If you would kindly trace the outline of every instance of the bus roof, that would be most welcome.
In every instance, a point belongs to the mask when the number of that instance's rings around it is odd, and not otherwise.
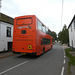
[[[16,17],[14,18],[26,17],[34,17],[36,15],[25,15]]]
[[[15,17],[15,19],[19,18],[23,17],[21,18],[26,17],[35,17],[46,27],[51,31],[40,19],[35,15],[25,15],[21,16]]]

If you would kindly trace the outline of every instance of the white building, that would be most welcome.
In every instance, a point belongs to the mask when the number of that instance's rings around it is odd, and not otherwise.
[[[12,49],[12,45],[13,33],[13,27],[14,19],[4,14],[0,13],[0,52],[6,50],[11,50]]]
[[[70,47],[75,48],[75,14],[70,24],[69,25],[68,29],[69,31],[69,43]]]

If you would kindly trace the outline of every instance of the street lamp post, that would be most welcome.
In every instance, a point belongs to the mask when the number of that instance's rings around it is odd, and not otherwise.
[[[61,22],[60,31],[62,27],[63,17],[63,10],[64,0],[62,0],[62,4],[61,13]]]
[[[0,1],[0,14],[1,12],[1,0]],[[1,13],[0,15],[0,19],[1,19]],[[1,25],[1,21],[0,20],[0,25]]]
[[[3,0],[0,0],[0,14],[1,12],[1,1]]]

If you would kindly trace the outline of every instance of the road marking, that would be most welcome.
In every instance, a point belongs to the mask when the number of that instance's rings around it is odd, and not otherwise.
[[[63,57],[66,58],[66,56]]]
[[[64,75],[64,69],[66,68],[62,67],[62,70],[61,75]]]
[[[63,46],[64,58],[63,64],[65,64],[65,60],[66,56],[65,51]],[[64,71],[65,67],[62,67],[61,75],[64,75]]]
[[[64,65],[65,63],[65,58],[63,63]]]
[[[65,50],[64,52],[64,57],[65,55]]]
[[[63,46],[64,55],[65,57],[65,51]]]
[[[24,64],[28,62],[29,61],[24,61],[26,62],[23,62],[19,64],[8,69],[0,73],[0,75],[11,70]]]

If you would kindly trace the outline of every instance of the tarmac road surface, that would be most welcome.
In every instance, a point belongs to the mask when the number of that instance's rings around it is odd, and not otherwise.
[[[31,56],[27,56],[18,54],[13,56],[10,56],[6,58],[0,59],[0,75],[64,75],[64,69],[65,71],[64,62],[65,64],[64,56],[64,52],[63,47],[59,44],[61,43],[57,43],[53,46],[52,50],[50,50],[43,55],[39,56],[40,57]]]

